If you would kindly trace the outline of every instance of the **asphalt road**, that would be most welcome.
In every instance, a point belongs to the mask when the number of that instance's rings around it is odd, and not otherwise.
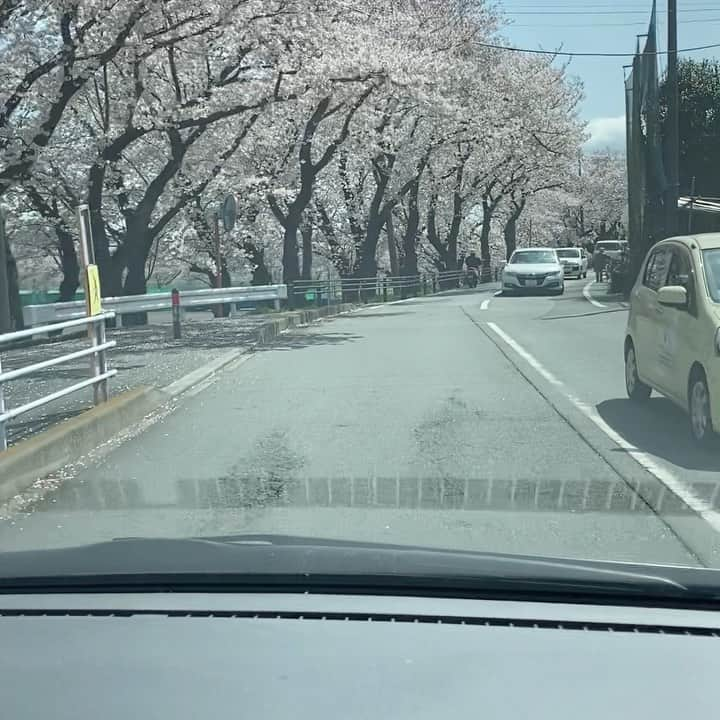
[[[720,478],[720,453],[702,453],[691,446],[684,416],[661,397],[638,409],[625,400],[622,353],[626,309],[609,299],[595,306],[582,294],[587,281],[570,281],[564,297],[498,298],[489,290],[413,300],[367,309],[284,336],[280,342],[227,368],[211,382],[187,392],[173,412],[162,416],[133,438],[86,459],[47,484],[59,486],[21,512],[7,512],[0,525],[0,549],[59,546],[127,536],[195,536],[251,532],[284,533],[496,551],[647,562],[719,565],[720,547],[711,512],[701,518],[670,489],[714,507]]]

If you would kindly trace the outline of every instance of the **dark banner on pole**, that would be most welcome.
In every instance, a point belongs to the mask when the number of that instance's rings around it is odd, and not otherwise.
[[[640,52],[639,43],[633,60],[632,69],[625,82],[628,198],[628,235],[634,279],[643,257],[653,244],[664,237],[664,200],[667,184],[663,162],[663,146],[660,128],[659,87],[656,28],[656,9],[654,1],[644,49]]]

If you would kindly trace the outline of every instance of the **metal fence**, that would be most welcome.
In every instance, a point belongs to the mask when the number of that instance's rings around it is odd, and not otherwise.
[[[251,302],[272,302],[278,310],[282,301],[288,298],[287,288],[284,284],[263,286],[234,287],[179,291],[180,301],[183,308],[211,307],[226,304],[230,305]],[[105,310],[114,312],[120,325],[123,314],[172,309],[172,292],[116,297],[106,297],[102,299],[102,305]],[[26,325],[31,326],[41,325],[79,318],[85,315],[85,300],[38,305],[29,305],[24,308],[24,317]]]
[[[90,346],[86,348],[22,367],[6,371],[2,371],[2,359],[0,355],[0,451],[7,450],[7,424],[14,418],[70,394],[92,386],[94,391],[94,401],[96,405],[107,401],[108,395],[107,380],[117,374],[117,370],[107,370],[106,351],[116,346],[116,341],[106,341],[105,325],[107,320],[115,318],[115,312],[106,312],[90,317],[84,317],[54,324],[0,335],[0,348],[32,337],[36,335],[76,327],[87,326]],[[6,404],[4,388],[7,383],[33,374],[84,357],[90,357],[89,378],[15,408],[8,408]]]
[[[312,304],[330,304],[338,302],[367,302],[380,301],[384,302],[416,296],[426,295],[463,286],[466,273],[463,269],[403,276],[378,276],[359,278],[330,278],[294,281],[288,285],[288,301],[291,307]]]

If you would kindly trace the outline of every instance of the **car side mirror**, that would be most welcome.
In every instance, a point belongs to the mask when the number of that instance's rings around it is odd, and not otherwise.
[[[678,285],[661,287],[658,292],[658,301],[661,305],[682,308],[686,308],[688,304],[688,297],[686,288]]]

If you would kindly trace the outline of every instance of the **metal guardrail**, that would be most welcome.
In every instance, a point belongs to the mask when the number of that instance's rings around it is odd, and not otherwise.
[[[106,351],[116,346],[116,341],[106,341],[105,325],[106,321],[115,317],[115,312],[105,312],[91,317],[84,317],[54,324],[0,335],[0,346],[9,344],[41,334],[73,327],[87,326],[91,343],[90,347],[19,368],[3,372],[0,356],[0,451],[7,450],[7,424],[11,419],[90,386],[94,388],[94,401],[96,405],[107,401],[108,395],[107,380],[117,374],[117,370],[107,370]],[[84,380],[12,409],[6,407],[4,388],[6,383],[58,365],[84,357],[91,357],[90,377]]]
[[[281,301],[287,299],[287,287],[283,285],[236,287],[180,291],[182,308],[195,307],[209,307],[226,304],[234,304],[247,302],[272,301],[278,310]],[[102,298],[103,310],[114,312],[120,325],[123,314],[172,309],[172,292]],[[85,315],[85,300],[68,302],[38,305],[28,305],[23,308],[25,324],[31,327],[81,318]],[[59,329],[53,326],[52,331]]]

